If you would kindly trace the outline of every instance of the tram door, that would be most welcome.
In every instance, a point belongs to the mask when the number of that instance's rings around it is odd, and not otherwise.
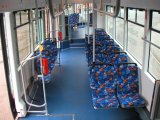
[[[12,120],[16,115],[12,113],[15,112],[16,112],[15,109],[14,101],[12,96],[11,94],[9,78],[9,70],[7,58],[6,42],[5,38],[4,27],[3,15],[1,12],[0,17],[0,79],[1,77],[0,82],[0,120]]]

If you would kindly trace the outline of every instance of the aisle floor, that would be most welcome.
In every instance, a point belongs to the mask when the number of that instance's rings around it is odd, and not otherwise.
[[[85,56],[85,52],[84,48],[70,48],[61,52],[61,66],[56,66],[56,67],[53,73],[54,78],[50,83],[46,85],[47,96],[48,108],[48,112],[52,115],[47,117],[43,116],[44,117],[40,116],[29,115],[25,118],[28,120],[81,120],[140,120],[139,115],[134,109],[114,109],[96,110],[94,109],[92,104],[91,89],[89,86],[88,68]]]

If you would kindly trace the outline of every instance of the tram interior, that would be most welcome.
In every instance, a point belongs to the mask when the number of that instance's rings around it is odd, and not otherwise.
[[[83,1],[75,0],[27,0],[12,1],[10,0],[2,0],[0,3],[0,64],[2,78],[0,81],[0,91],[5,91],[0,93],[0,103],[2,106],[0,110],[0,120],[9,120],[13,119],[26,120],[100,120],[156,120],[160,119],[160,105],[159,99],[160,89],[159,85],[160,75],[160,39],[160,7],[159,9],[160,2],[156,0],[152,3],[148,0],[87,0]]]

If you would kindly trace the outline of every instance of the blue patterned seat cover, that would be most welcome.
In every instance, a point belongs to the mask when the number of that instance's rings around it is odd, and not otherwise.
[[[125,108],[134,107],[143,107],[145,106],[145,102],[143,98],[139,95],[139,87],[138,74],[138,70],[137,66],[130,65],[126,64],[121,64],[118,69],[118,73],[119,77],[118,75],[117,88],[117,93],[119,101],[120,101],[121,107]]]
[[[96,65],[93,67],[94,66],[90,67],[90,72],[91,70],[90,74],[91,78],[90,79],[90,85],[92,89],[94,89],[101,88],[101,84],[102,86],[104,83],[104,87],[107,85],[108,86],[113,83],[113,76],[115,72],[115,68],[111,65]]]
[[[95,30],[95,34],[97,32],[101,32],[106,31],[102,28],[96,28]]]
[[[94,109],[103,109],[118,108],[119,106],[119,104],[115,95],[110,95],[112,96],[108,95],[107,96],[100,98],[94,98],[92,99],[93,103]]]
[[[95,109],[108,108],[117,108],[119,105],[115,95],[116,83],[113,78],[115,71],[114,67],[110,65],[94,65],[96,66],[92,67],[91,74],[90,85],[92,89],[93,89],[92,94],[93,105]]]
[[[69,19],[69,24],[73,26],[78,24],[79,22],[79,14],[77,13],[72,13],[74,14],[70,14]]]
[[[95,62],[98,63],[109,63],[108,60],[109,59],[108,56],[109,58],[111,54],[108,53],[119,52],[120,50],[121,49],[117,46],[106,46],[108,47],[104,46],[102,47],[96,47],[95,50],[95,54],[96,52],[95,57]],[[88,53],[88,59],[89,65],[91,63],[93,54],[92,55],[92,50],[89,55]]]
[[[126,53],[121,53],[117,52],[119,53],[110,53],[112,54],[108,57],[107,62],[109,63],[117,66],[118,65],[121,63],[127,63],[128,61],[128,57]]]
[[[107,36],[107,33],[104,31],[96,31],[96,35],[103,36]]]
[[[116,52],[120,52],[120,47],[116,45],[117,46],[113,45],[109,45],[111,46],[107,46],[104,52],[106,54],[110,54]]]

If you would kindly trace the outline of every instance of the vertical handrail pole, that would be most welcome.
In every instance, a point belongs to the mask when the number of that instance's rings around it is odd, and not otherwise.
[[[47,103],[46,96],[45,83],[44,79],[43,70],[42,61],[42,57],[41,57],[40,57],[41,71],[42,77],[42,81],[44,96],[44,102],[46,105],[45,104],[46,116],[48,113]],[[37,29],[40,30],[39,24],[38,19],[38,4],[37,0],[35,0],[36,8],[36,23],[38,23],[37,25]],[[41,43],[41,41],[39,39],[40,39],[40,35],[38,30],[37,34],[38,34],[39,46]],[[40,55],[42,56],[42,54],[40,51]]]
[[[97,12],[93,10],[93,14],[92,18],[94,22],[93,23],[93,62],[95,62],[95,27],[96,23],[95,23],[96,22],[97,21],[93,18],[95,18],[95,12]],[[93,9],[94,9],[96,2],[95,4],[95,0],[93,0]]]
[[[85,10],[84,8],[85,12],[85,25],[86,23],[86,2],[85,5]],[[86,26],[85,28],[85,35],[86,33]]]
[[[89,19],[90,21],[89,16],[89,3],[87,3],[87,7],[88,7],[87,11],[88,19],[88,26],[87,30],[88,38],[88,45],[90,43],[89,36]]]

